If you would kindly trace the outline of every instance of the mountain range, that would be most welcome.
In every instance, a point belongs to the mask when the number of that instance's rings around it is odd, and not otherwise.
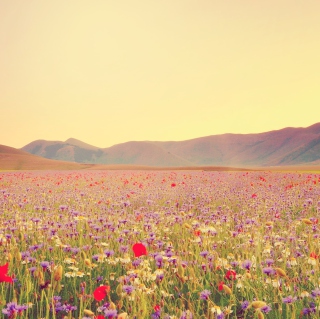
[[[63,141],[57,141],[35,140],[20,149],[23,151],[49,159],[89,164],[111,164],[140,165],[160,167],[211,166],[251,167],[301,165],[320,165],[320,122],[305,128],[296,128],[290,127],[268,132],[253,134],[227,134],[207,136],[183,141],[168,141],[164,142],[154,141],[131,141],[104,148],[96,147],[73,138]]]

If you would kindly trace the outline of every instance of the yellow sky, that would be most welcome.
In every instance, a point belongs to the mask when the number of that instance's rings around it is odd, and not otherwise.
[[[290,126],[304,127],[320,121],[320,0],[218,0],[89,0],[0,0],[0,144],[21,147],[35,139],[62,140],[73,137],[102,148],[131,140],[181,140],[215,134],[261,132]]]

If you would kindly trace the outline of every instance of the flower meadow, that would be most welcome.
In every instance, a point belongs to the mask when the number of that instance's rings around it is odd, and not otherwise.
[[[320,175],[314,173],[246,172],[172,171],[21,171],[0,173],[0,318],[55,318],[98,319],[109,318],[128,319],[255,318],[320,318],[320,275],[319,271],[320,231],[318,222],[320,211]]]

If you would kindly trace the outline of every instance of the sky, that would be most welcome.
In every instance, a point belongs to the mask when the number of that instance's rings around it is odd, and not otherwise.
[[[122,142],[149,140],[156,141],[183,140],[204,136],[227,133],[256,133],[289,127],[306,127],[320,121],[320,0],[270,0],[266,1],[240,0],[89,0],[0,0],[0,144],[19,148],[37,139],[64,141],[71,137],[99,147],[107,147]]]

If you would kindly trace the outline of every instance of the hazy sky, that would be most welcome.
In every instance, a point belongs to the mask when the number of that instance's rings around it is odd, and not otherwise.
[[[131,140],[181,140],[216,134],[261,132],[290,126],[304,127],[320,121],[320,0],[193,0],[27,0],[0,0],[0,144],[21,147],[35,139],[64,140],[73,137],[100,147],[105,147]]]

